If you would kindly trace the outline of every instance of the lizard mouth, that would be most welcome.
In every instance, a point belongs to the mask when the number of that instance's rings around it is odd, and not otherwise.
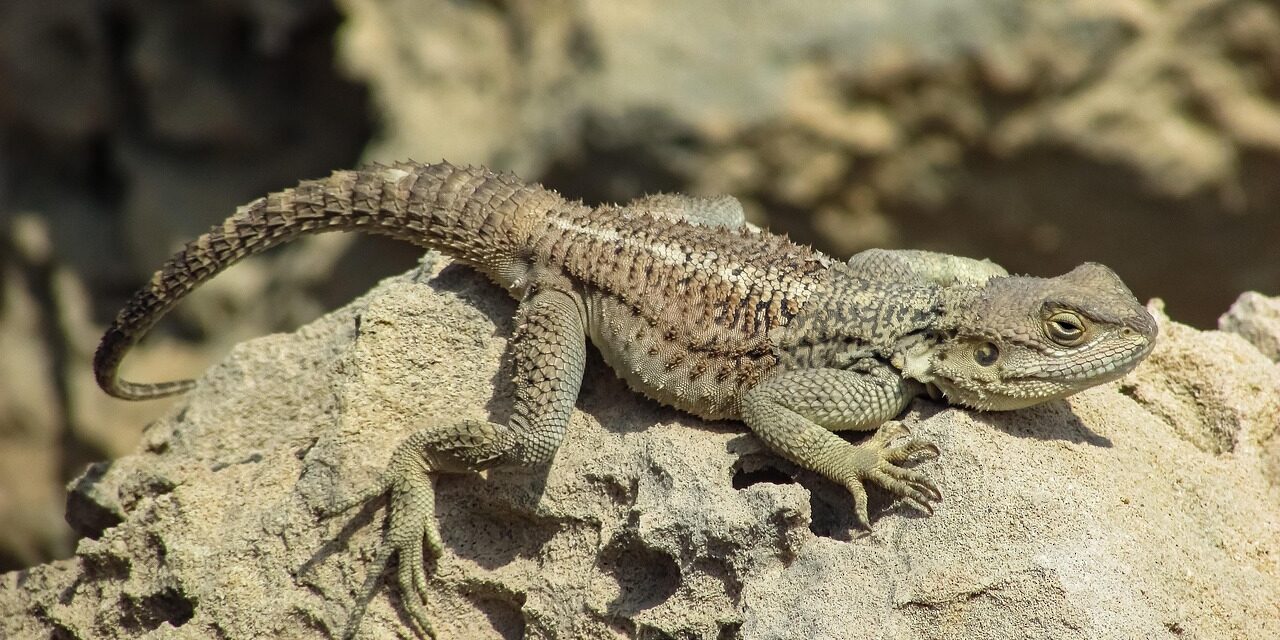
[[[1154,341],[1143,340],[1140,344],[1131,345],[1121,349],[1102,351],[1092,354],[1088,359],[1069,363],[1063,366],[1044,369],[1029,377],[1043,380],[1047,379],[1058,380],[1065,382],[1083,382],[1092,385],[1111,381],[1122,377],[1136,367],[1154,348]]]

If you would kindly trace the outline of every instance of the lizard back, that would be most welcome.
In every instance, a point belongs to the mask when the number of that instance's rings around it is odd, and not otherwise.
[[[823,254],[779,236],[742,227],[732,228],[707,226],[649,213],[639,207],[603,207],[592,210],[576,210],[545,218],[535,235],[531,259],[558,269],[581,284],[587,303],[589,333],[609,364],[637,391],[668,405],[711,419],[736,417],[738,396],[776,368],[780,357],[769,336],[799,314],[824,279],[832,261]]]

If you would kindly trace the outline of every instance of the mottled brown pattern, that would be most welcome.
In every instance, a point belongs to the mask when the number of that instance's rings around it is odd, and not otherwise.
[[[757,337],[788,323],[818,287],[832,261],[812,249],[773,234],[757,233],[744,228],[726,229],[679,222],[630,208],[599,208],[547,220],[532,251],[535,258],[558,266],[587,286],[613,294],[658,324],[697,328],[723,327],[738,336]],[[685,337],[696,342],[700,337]]]
[[[586,291],[615,299],[619,304],[604,304],[608,311],[588,318],[605,326],[593,332],[606,360],[634,389],[662,402],[707,418],[736,418],[739,394],[769,375],[778,364],[778,354],[769,339],[770,333],[790,323],[820,286],[832,261],[811,249],[778,236],[748,230],[691,224],[664,210],[656,214],[632,206],[578,211],[544,220],[531,250],[533,261],[552,266],[573,278]]]

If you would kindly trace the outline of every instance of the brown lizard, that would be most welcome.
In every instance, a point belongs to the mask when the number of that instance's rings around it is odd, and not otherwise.
[[[519,300],[516,329],[508,350],[514,365],[515,402],[507,423],[467,420],[416,432],[393,452],[381,482],[335,513],[390,491],[389,533],[344,634],[353,635],[368,597],[391,556],[398,555],[398,581],[409,616],[424,634],[433,635],[425,603],[424,550],[439,555],[442,542],[434,520],[434,473],[547,464],[562,440],[582,382],[588,340],[631,387],[653,399],[707,419],[740,419],[775,452],[844,486],[853,496],[859,522],[869,524],[865,483],[875,484],[927,513],[940,494],[928,477],[903,463],[918,455],[936,457],[938,450],[893,420],[915,396],[927,394],[982,411],[1015,409],[1058,398],[1121,377],[1152,350],[1157,331],[1155,321],[1111,270],[1089,263],[1055,278],[1012,276],[993,263],[922,251],[869,250],[843,262],[747,225],[736,199],[660,195],[594,208],[483,168],[401,163],[333,174],[253,201],[173,256],[129,302],[106,332],[95,358],[96,380],[113,397],[137,400],[173,395],[194,387],[192,380],[147,385],[120,380],[116,371],[129,348],[188,292],[234,262],[303,234],[340,230],[383,234],[442,251],[483,272]],[[844,430],[878,431],[857,445],[836,434]]]

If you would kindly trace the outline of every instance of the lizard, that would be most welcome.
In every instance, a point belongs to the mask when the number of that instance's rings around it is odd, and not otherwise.
[[[650,398],[707,420],[740,420],[775,453],[848,489],[860,527],[869,528],[866,485],[875,485],[929,515],[942,493],[914,463],[939,456],[939,449],[895,420],[915,397],[926,396],[976,410],[1012,410],[1060,398],[1123,376],[1151,352],[1157,336],[1157,323],[1112,270],[1091,262],[1053,278],[1011,275],[993,262],[924,251],[869,249],[843,261],[746,223],[741,204],[731,196],[702,197],[660,194],[594,207],[483,167],[402,162],[340,171],[254,200],[178,252],[123,306],[93,358],[97,382],[111,396],[132,400],[166,397],[194,388],[193,379],[144,385],[121,379],[117,372],[128,350],[186,294],[236,261],[305,234],[342,230],[383,234],[447,254],[485,274],[518,301],[514,331],[506,350],[513,366],[513,407],[505,423],[467,419],[420,429],[395,448],[378,482],[324,513],[332,515],[388,495],[388,530],[343,634],[350,638],[392,555],[398,559],[396,580],[411,622],[422,635],[435,636],[426,605],[425,557],[443,552],[434,516],[435,476],[507,466],[549,465],[564,436],[582,382],[589,341],[628,386]],[[840,436],[843,431],[875,432],[857,444]]]

